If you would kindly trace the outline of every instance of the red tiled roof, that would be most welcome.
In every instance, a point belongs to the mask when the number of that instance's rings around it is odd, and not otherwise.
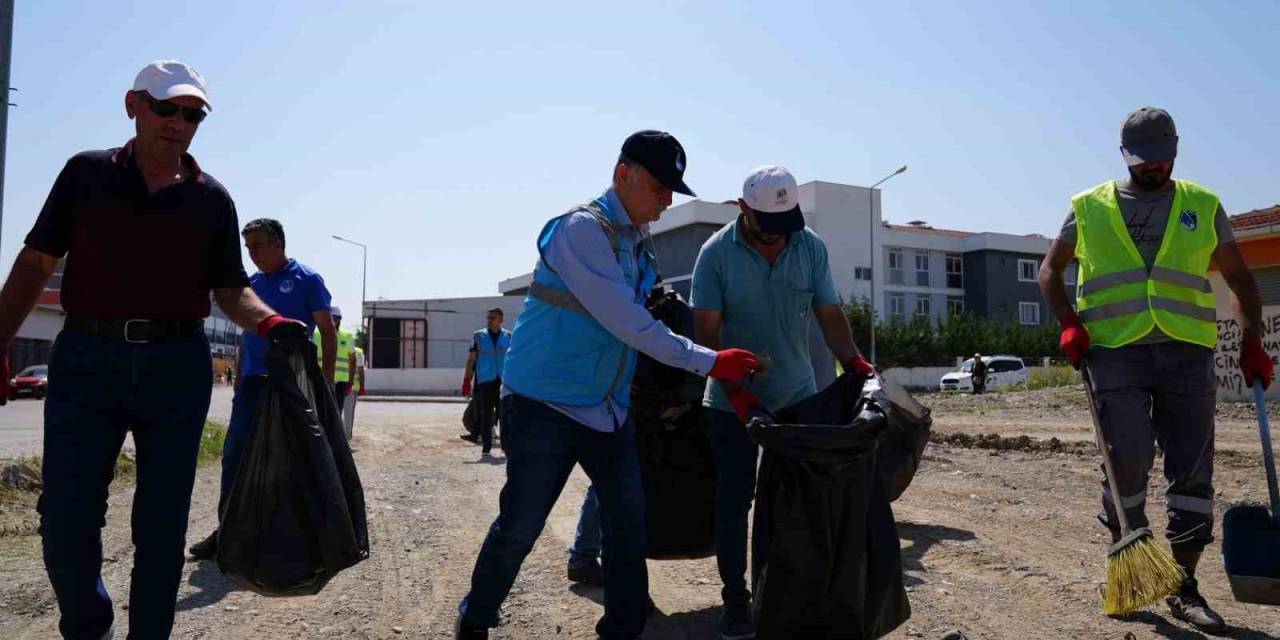
[[[1280,204],[1267,208],[1259,209],[1236,215],[1231,217],[1231,223],[1234,231],[1240,231],[1276,225],[1280,225]]]

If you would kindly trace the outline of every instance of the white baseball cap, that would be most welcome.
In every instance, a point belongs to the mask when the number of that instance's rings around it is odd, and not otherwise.
[[[805,224],[798,202],[798,187],[794,176],[784,167],[773,165],[765,165],[755,169],[743,183],[743,199],[753,212],[761,230],[768,233],[781,234],[793,233],[802,230]]]
[[[195,97],[203,101],[205,111],[212,111],[212,106],[208,97],[204,78],[198,71],[182,62],[175,60],[158,60],[149,64],[138,73],[133,84],[132,91],[144,91],[157,100],[166,100],[182,96]]]
[[[339,306],[332,306],[330,312],[331,312],[331,316],[341,318],[343,314]]]

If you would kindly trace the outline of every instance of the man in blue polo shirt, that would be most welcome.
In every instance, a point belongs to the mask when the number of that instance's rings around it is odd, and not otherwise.
[[[739,218],[712,236],[701,249],[694,268],[691,294],[697,342],[711,349],[738,347],[757,353],[768,368],[746,382],[708,380],[704,403],[716,467],[716,547],[724,605],[719,631],[725,640],[754,638],[749,593],[746,586],[747,516],[753,497],[758,449],[743,427],[746,414],[757,405],[778,410],[817,392],[808,341],[810,314],[815,314],[828,346],[845,370],[870,375],[875,371],[857,350],[833,283],[826,246],[816,234],[805,228],[795,178],[783,167],[765,166],[756,169],[744,182]]]
[[[327,380],[333,382],[337,347],[336,330],[330,310],[331,296],[321,276],[307,266],[287,257],[285,235],[282,224],[276,219],[262,218],[247,223],[241,233],[251,259],[260,270],[249,277],[251,287],[265,302],[284,316],[305,323],[308,336],[317,328],[322,338],[322,369]],[[243,337],[239,361],[240,369],[222,459],[221,491],[218,506],[219,517],[234,482],[243,449],[252,433],[255,409],[267,384],[266,354],[268,342],[261,337],[245,333]],[[189,551],[193,558],[200,560],[211,559],[217,554],[217,531],[190,547]]]

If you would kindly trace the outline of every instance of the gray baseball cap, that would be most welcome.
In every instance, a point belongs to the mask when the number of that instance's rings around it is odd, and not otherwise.
[[[1177,154],[1178,137],[1173,120],[1166,110],[1153,107],[1142,107],[1129,114],[1122,127],[1121,150],[1127,164],[1133,166],[1149,162],[1173,160]]]

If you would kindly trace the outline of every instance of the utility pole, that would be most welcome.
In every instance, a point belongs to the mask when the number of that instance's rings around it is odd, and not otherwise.
[[[14,0],[0,0],[0,235],[2,235],[4,182],[7,128],[10,88],[10,66],[12,45],[14,7]]]

